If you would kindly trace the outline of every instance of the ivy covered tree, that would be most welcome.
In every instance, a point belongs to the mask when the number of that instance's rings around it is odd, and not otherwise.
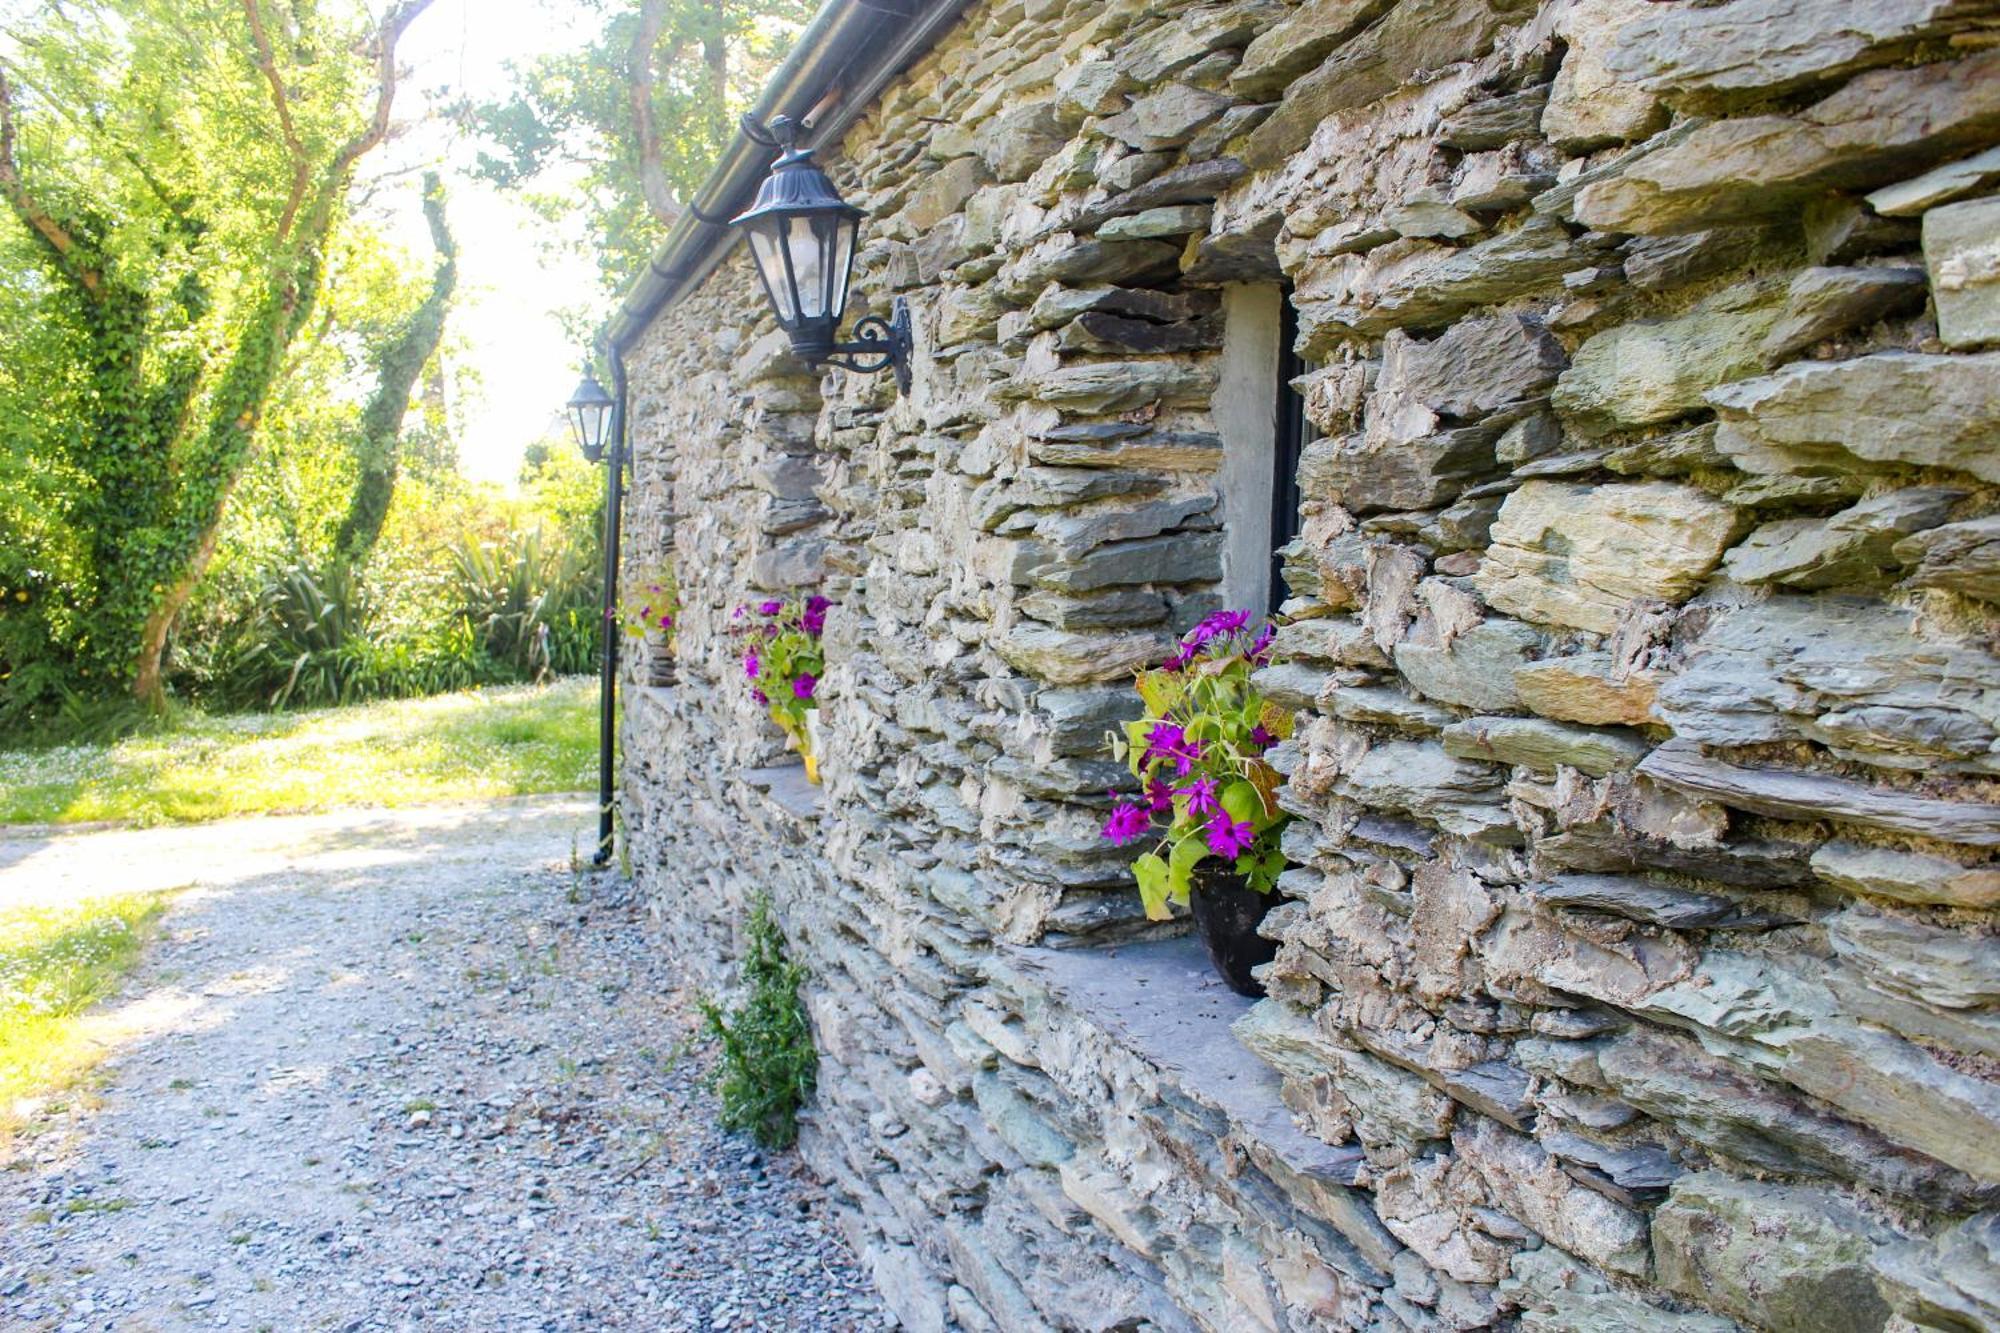
[[[584,200],[589,245],[608,288],[616,289],[641,269],[709,171],[744,111],[815,6],[814,0],[587,0],[575,7],[596,15],[596,34],[578,49],[548,54],[513,69],[517,89],[508,99],[466,109],[466,117],[488,145],[479,162],[482,173],[503,187],[519,189],[534,208],[556,221]],[[566,189],[543,188],[551,174],[563,178]]]
[[[446,220],[444,186],[436,172],[424,176],[423,211],[439,258],[427,294],[413,312],[382,342],[375,358],[375,387],[362,412],[356,448],[357,477],[348,509],[334,537],[338,557],[357,564],[364,562],[380,536],[390,506],[402,460],[402,440],[412,392],[435,355],[444,332],[447,309],[456,284],[457,249]]]
[[[37,322],[38,336],[7,350],[0,418],[33,417],[28,449],[9,448],[0,586],[29,593],[43,652],[35,662],[127,688],[152,707],[162,703],[168,637],[215,550],[220,525],[289,349],[308,324],[358,163],[388,137],[397,83],[396,44],[431,0],[396,0],[382,13],[312,0],[66,0],[10,24],[0,45],[0,195],[19,230],[0,239],[5,255],[30,260],[0,299]],[[0,633],[0,652],[23,657],[19,625]]]

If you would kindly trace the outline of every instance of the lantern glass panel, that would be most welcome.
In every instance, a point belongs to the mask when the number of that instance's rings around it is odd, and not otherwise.
[[[826,315],[828,306],[826,295],[826,256],[822,248],[822,236],[812,216],[793,216],[789,220],[786,232],[786,246],[790,255],[800,317],[806,320]]]
[[[592,403],[573,405],[570,409],[571,424],[580,450],[594,460],[603,447],[606,423],[610,409],[608,404],[600,405]]]
[[[833,218],[832,223],[835,233],[835,246],[833,260],[829,270],[829,280],[831,284],[831,311],[836,325],[844,316],[851,274],[851,268],[859,221],[858,217]]]
[[[748,233],[754,259],[781,324],[788,326],[796,322],[798,314],[776,230],[767,231],[761,223],[748,227]],[[774,228],[784,224],[776,221]]]

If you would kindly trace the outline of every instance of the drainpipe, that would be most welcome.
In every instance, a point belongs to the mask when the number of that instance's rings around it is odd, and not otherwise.
[[[620,556],[621,515],[626,448],[627,381],[622,352],[614,343],[606,346],[612,378],[612,412],[606,488],[604,526],[603,612],[601,618],[599,838],[591,864],[601,868],[610,862],[614,852],[614,812],[618,643],[622,628],[617,622],[617,591]]]

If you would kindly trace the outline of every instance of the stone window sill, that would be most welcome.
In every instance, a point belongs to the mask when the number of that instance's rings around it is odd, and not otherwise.
[[[792,763],[743,770],[738,774],[741,781],[765,794],[771,802],[787,814],[800,821],[818,821],[822,809],[823,789],[807,780],[803,764]]]
[[[1017,958],[1075,1013],[1085,1015],[1119,1042],[1173,1078],[1183,1091],[1223,1112],[1243,1138],[1256,1141],[1297,1174],[1331,1184],[1353,1185],[1364,1160],[1358,1146],[1334,1147],[1300,1130],[1280,1098],[1280,1080],[1275,1070],[1241,1043],[1230,1026],[1256,1003],[1231,991],[1216,977],[1198,940],[1188,937],[1091,949],[1023,948],[1015,951]]]

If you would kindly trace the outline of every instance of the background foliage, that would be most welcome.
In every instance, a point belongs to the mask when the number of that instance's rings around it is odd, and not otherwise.
[[[395,43],[431,0],[75,0],[43,5],[0,1],[0,387],[0,742],[121,732],[171,701],[213,709],[301,707],[422,694],[589,670],[597,650],[602,480],[561,437],[529,447],[514,489],[472,484],[457,467],[479,374],[450,320],[456,272],[451,162],[362,174],[363,161],[394,136]],[[576,44],[514,69],[514,91],[480,105],[436,91],[482,148],[464,159],[553,218],[581,207],[586,241],[610,290],[640,269],[810,11],[813,0],[580,0]],[[393,242],[384,209],[421,201],[431,228],[412,250]]]

